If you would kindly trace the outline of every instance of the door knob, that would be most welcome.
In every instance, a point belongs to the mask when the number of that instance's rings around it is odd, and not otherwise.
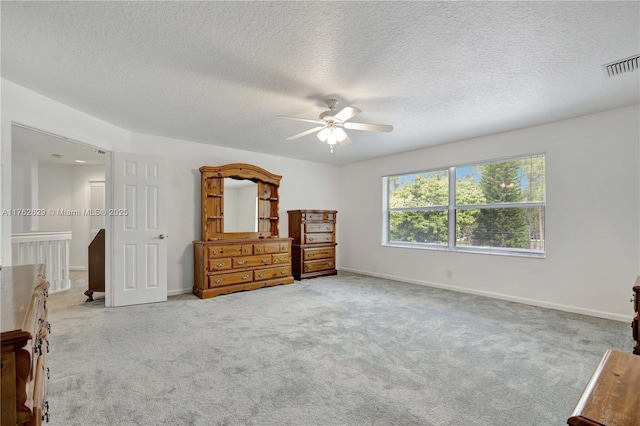
[[[160,234],[158,238],[160,239],[164,239],[169,237],[164,235],[165,234]]]

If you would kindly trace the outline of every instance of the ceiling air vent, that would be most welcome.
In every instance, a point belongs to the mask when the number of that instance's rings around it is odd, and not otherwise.
[[[606,64],[602,65],[604,71],[606,76],[612,76],[620,74],[626,72],[630,72],[638,69],[640,64],[640,54],[620,60]]]

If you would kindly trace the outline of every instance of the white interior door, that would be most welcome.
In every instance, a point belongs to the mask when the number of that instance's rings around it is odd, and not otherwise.
[[[112,216],[112,267],[111,282],[112,306],[120,306],[165,301],[167,300],[167,183],[166,158],[141,154],[135,154],[114,152],[111,164],[111,177],[113,184],[113,199],[107,214]]]

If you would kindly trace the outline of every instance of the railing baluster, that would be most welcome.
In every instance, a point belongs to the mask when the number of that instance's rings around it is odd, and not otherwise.
[[[69,268],[70,258],[70,241],[72,237],[72,233],[68,231],[66,232],[36,232],[16,234],[12,234],[12,252],[14,253],[15,265],[40,263],[45,265],[45,273],[51,285],[51,292],[65,290],[70,288]]]

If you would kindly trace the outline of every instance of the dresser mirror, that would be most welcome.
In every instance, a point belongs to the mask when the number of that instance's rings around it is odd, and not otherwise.
[[[258,219],[257,215],[258,205],[258,184],[250,180],[240,180],[229,178],[223,178],[224,190],[224,232],[258,232]]]
[[[200,168],[201,176],[201,194],[202,212],[201,233],[202,241],[211,241],[216,240],[277,237],[279,233],[278,225],[279,221],[279,213],[278,209],[279,201],[279,184],[282,177],[250,164],[236,163],[216,167],[204,166]]]

